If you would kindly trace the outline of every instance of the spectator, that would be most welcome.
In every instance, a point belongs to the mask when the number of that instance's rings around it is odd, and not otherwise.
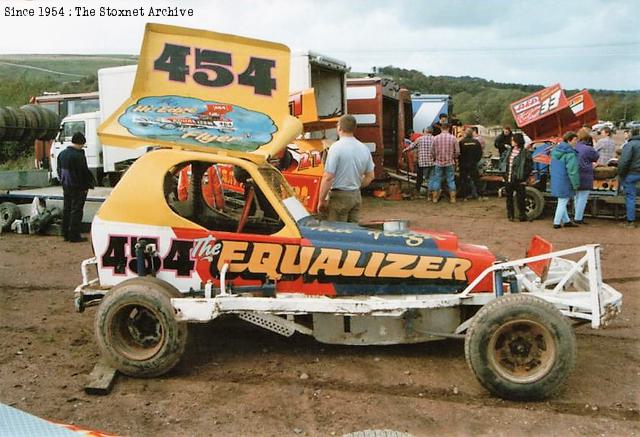
[[[449,125],[445,123],[441,127],[442,132],[438,135],[434,137],[432,151],[432,158],[434,162],[434,168],[429,181],[429,187],[432,193],[432,202],[437,203],[440,197],[441,189],[442,175],[446,177],[451,203],[456,203],[455,166],[455,161],[458,157],[460,153],[458,143],[455,137],[449,133]]]
[[[557,205],[553,224],[554,230],[563,227],[575,227],[579,226],[569,219],[567,208],[570,198],[574,196],[579,186],[579,173],[577,153],[574,148],[578,140],[576,132],[567,132],[563,137],[563,141],[554,148],[551,153],[550,174],[551,172],[551,192],[553,196],[557,198]]]
[[[591,138],[589,131],[583,128],[578,131],[578,140],[575,149],[578,154],[579,174],[579,186],[574,198],[575,213],[574,218],[575,223],[580,224],[586,224],[583,219],[586,206],[590,192],[593,188],[594,173],[593,168],[594,164],[599,158],[598,152],[588,143]]]
[[[330,147],[326,159],[324,171],[320,186],[320,194],[318,208],[321,212],[327,211],[326,217],[331,221],[339,221],[358,222],[361,202],[360,188],[368,185],[374,179],[374,164],[369,149],[353,136],[357,125],[355,117],[351,115],[344,115],[338,120],[337,129],[340,139]]]
[[[619,177],[622,183],[625,194],[626,213],[627,227],[636,227],[635,218],[636,220],[636,196],[637,194],[636,183],[640,181],[640,128],[635,128],[630,131],[630,136],[628,142],[624,145],[618,165],[618,171]]]
[[[498,135],[495,140],[494,143],[495,148],[497,149],[500,156],[502,156],[507,148],[512,142],[512,137],[513,135],[510,126],[503,126],[503,132]]]
[[[478,141],[481,146],[483,152],[486,144],[486,142],[483,136],[479,134],[479,131],[477,126],[472,126],[473,132],[473,138]]]
[[[614,141],[611,137],[612,136],[612,132],[610,128],[605,126],[601,131],[604,136],[598,140],[594,147],[595,151],[599,152],[599,157],[597,163],[599,165],[605,166],[609,164],[609,161],[615,158],[615,153],[616,145]]]
[[[423,180],[429,181],[434,165],[432,153],[433,141],[434,137],[431,133],[433,129],[432,127],[425,128],[425,134],[421,136],[414,142],[406,148],[405,148],[403,152],[407,152],[416,148],[418,157],[417,164],[416,189],[419,195],[421,191]]]
[[[95,187],[95,181],[93,175],[88,168],[87,162],[83,147],[86,142],[85,136],[81,132],[76,132],[72,137],[72,144],[60,153],[57,159],[57,164],[61,182],[63,189],[63,209],[62,232],[65,241],[74,242],[82,242],[88,240],[81,236],[81,222],[83,214],[83,210],[87,195],[89,189]]]
[[[631,131],[629,130],[625,130],[624,133],[624,141],[621,147],[622,149],[630,139],[631,137]]]
[[[523,134],[514,134],[512,137],[511,147],[507,147],[502,157],[502,166],[505,170],[505,187],[507,215],[510,222],[515,220],[513,197],[515,192],[519,215],[519,220],[522,222],[527,220],[525,204],[525,191],[527,180],[532,170],[533,164],[531,151],[525,148],[525,142]]]
[[[593,131],[591,127],[587,124],[586,124],[579,130],[585,130],[587,134],[588,135],[584,137],[583,141],[584,143],[590,145],[588,146],[593,146],[593,139],[592,134],[593,136]]]
[[[439,117],[438,121],[432,124],[433,129],[433,133],[432,133],[434,137],[440,134],[441,132],[441,126],[446,123],[447,123],[447,114],[443,114],[445,113],[439,115]]]
[[[459,162],[460,176],[460,180],[461,184],[460,191],[461,196],[466,199],[471,198],[477,199],[480,186],[480,178],[478,168],[478,164],[482,156],[482,148],[479,142],[473,136],[473,128],[467,128],[463,139],[459,142],[460,156]]]

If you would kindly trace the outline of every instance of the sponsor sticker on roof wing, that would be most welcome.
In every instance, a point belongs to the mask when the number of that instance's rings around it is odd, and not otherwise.
[[[275,123],[268,115],[235,105],[179,96],[152,96],[139,99],[134,105],[130,105],[117,121],[136,137],[168,141],[184,144],[217,147],[241,151],[253,151],[270,141],[277,130]]]

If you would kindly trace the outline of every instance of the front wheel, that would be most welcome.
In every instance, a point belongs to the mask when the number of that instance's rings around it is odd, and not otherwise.
[[[575,336],[571,327],[558,310],[551,304],[537,297],[519,294],[501,297],[484,306],[475,316],[465,338],[465,353],[468,364],[480,383],[493,394],[502,398],[514,400],[536,400],[546,398],[560,387],[575,365],[576,355],[576,345]]]
[[[166,373],[178,363],[185,349],[188,334],[187,323],[176,321],[170,299],[177,296],[172,287],[154,278],[135,278],[120,283],[109,291],[99,306],[95,322],[95,330],[98,345],[104,357],[114,368],[127,375],[137,377],[153,377]]]

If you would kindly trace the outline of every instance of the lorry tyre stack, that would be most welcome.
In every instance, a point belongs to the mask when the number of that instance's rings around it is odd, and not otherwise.
[[[577,355],[575,334],[565,317],[551,304],[537,297],[521,294],[513,294],[498,298],[482,307],[474,317],[465,339],[465,354],[469,366],[481,384],[493,394],[505,399],[524,401],[544,399],[552,394],[560,387],[574,367]]]
[[[25,105],[19,108],[11,107],[0,107],[0,142],[5,141],[16,141],[22,144],[29,144],[36,140],[50,140],[54,139],[59,131],[60,125],[60,118],[56,113],[38,105]]]
[[[32,114],[31,121],[32,121],[31,128],[33,129],[34,139],[42,139],[47,132],[46,120],[41,111],[39,111],[36,105],[24,105],[19,108],[24,111],[25,114]]]

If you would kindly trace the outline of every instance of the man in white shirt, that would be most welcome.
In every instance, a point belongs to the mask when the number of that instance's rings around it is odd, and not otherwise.
[[[326,212],[326,218],[330,221],[337,221],[358,222],[361,202],[360,188],[368,186],[374,177],[374,165],[371,154],[368,148],[353,136],[357,125],[355,118],[351,115],[344,115],[338,120],[337,129],[340,139],[331,146],[328,152],[321,181],[318,208],[320,212]]]

